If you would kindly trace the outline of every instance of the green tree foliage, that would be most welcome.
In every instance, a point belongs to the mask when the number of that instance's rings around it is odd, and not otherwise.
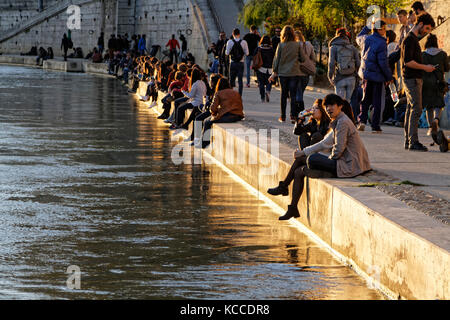
[[[356,26],[360,27],[364,24],[367,17],[372,15],[367,13],[367,8],[371,5],[376,5],[380,6],[382,15],[394,12],[399,8],[404,7],[407,0],[250,0],[244,7],[239,19],[243,23],[247,26],[265,24],[266,30],[273,35],[273,28],[278,25],[281,26],[288,24],[301,26],[306,36],[322,39],[333,36],[337,27],[345,26],[350,29]]]

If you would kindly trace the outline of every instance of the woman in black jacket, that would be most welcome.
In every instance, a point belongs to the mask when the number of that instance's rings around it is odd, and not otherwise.
[[[306,111],[300,114],[299,118],[294,130],[294,134],[299,136],[298,141],[299,146],[301,151],[305,148],[322,140],[326,134],[328,130],[330,122],[330,119],[324,108],[322,99],[317,99],[314,104],[310,112]],[[308,122],[305,123],[305,119],[308,114],[312,115],[311,116]]]
[[[272,66],[275,52],[273,50],[270,37],[268,35],[264,35],[261,39],[258,47],[253,54],[254,60],[259,51],[262,59],[262,66],[256,70],[257,79],[261,97],[261,102],[264,103],[265,101],[270,102],[270,97],[271,87],[272,85],[269,79],[272,73]]]
[[[294,130],[294,134],[299,135],[299,143],[300,151],[307,147],[321,141],[325,136],[328,131],[331,120],[326,111],[322,99],[317,99],[315,102],[311,111],[312,113],[311,119],[305,124],[303,124],[304,120],[304,116],[300,115],[299,119]],[[288,195],[288,188],[290,184],[294,179],[296,170],[305,164],[304,162],[304,158],[296,158],[289,172],[284,181],[280,181],[277,187],[268,189],[268,193],[272,195]],[[296,198],[299,198],[298,194]]]

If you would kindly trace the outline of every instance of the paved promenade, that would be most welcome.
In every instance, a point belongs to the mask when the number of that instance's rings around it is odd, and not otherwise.
[[[440,205],[441,210],[439,214],[441,221],[445,221],[450,224],[450,152],[440,153],[438,145],[430,146],[432,139],[426,135],[427,129],[419,129],[419,140],[429,148],[428,152],[415,152],[405,150],[403,146],[403,128],[388,126],[382,126],[383,134],[372,134],[369,125],[368,130],[360,133],[368,152],[372,166],[377,172],[377,182],[391,184],[397,182],[407,181],[424,186],[399,185],[391,186],[385,186],[383,191],[390,192],[411,205],[418,204],[420,209],[422,201],[424,206],[422,212]],[[277,121],[280,113],[280,90],[272,90],[270,103],[261,103],[258,90],[253,82],[252,87],[244,89],[243,97],[244,101],[244,109],[248,126],[258,127],[259,123],[272,128],[280,129],[281,142],[285,142],[293,152],[297,144],[296,136],[292,134],[293,126],[288,119],[284,124]],[[310,107],[317,98],[323,98],[328,90],[309,90],[305,91],[305,105]],[[292,162],[292,156],[291,152],[281,152],[280,156],[284,161]],[[365,181],[365,177],[361,177],[361,181]],[[447,217],[442,217],[443,213]],[[447,130],[446,135],[450,134]]]

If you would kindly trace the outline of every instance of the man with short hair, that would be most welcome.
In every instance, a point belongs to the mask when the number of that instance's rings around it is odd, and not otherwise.
[[[251,63],[252,65],[253,56],[259,44],[261,37],[258,32],[258,30],[256,26],[252,25],[249,33],[245,35],[243,39],[247,42],[248,46],[249,54],[246,58],[246,69],[247,83],[247,87],[250,87]]]
[[[339,28],[336,32],[336,36],[330,41],[329,48],[328,78],[330,82],[335,88],[335,93],[350,102],[350,100],[355,87],[357,78],[358,77],[357,72],[360,66],[360,62],[359,51],[351,44],[347,34],[347,30],[344,28]]]
[[[146,36],[144,33],[138,43],[138,48],[140,55],[145,55],[146,51],[147,51],[146,46]]]
[[[278,46],[281,41],[281,28],[277,26],[275,29],[275,34],[272,38],[271,40],[272,42],[272,47],[275,53]]]
[[[232,37],[227,43],[226,48],[226,54],[230,59],[230,69],[229,67],[230,83],[234,89],[235,85],[236,77],[238,78],[239,90],[240,95],[242,96],[243,90],[243,83],[244,63],[245,57],[249,55],[248,45],[246,41],[240,39],[240,30],[236,28],[233,30]]]
[[[400,35],[398,45],[400,48],[401,44],[406,37],[410,30],[411,29],[408,22],[408,15],[406,10],[403,9],[397,12],[397,18],[400,24],[401,24],[400,31]]]
[[[170,51],[170,59],[171,63],[173,63],[175,57],[175,63],[178,63],[177,52],[177,48],[180,49],[180,47],[179,43],[175,38],[175,34],[172,34],[172,38],[170,39],[166,45],[166,47],[169,47]]]
[[[405,135],[405,149],[413,151],[429,151],[426,147],[419,142],[418,137],[418,125],[420,117],[422,113],[422,87],[423,83],[422,76],[423,71],[428,72],[432,72],[436,69],[432,66],[422,64],[422,53],[419,40],[429,34],[435,26],[435,22],[429,14],[425,13],[417,17],[417,22],[404,40],[401,46],[401,58],[402,74],[407,100],[407,107],[405,117],[404,131]]]
[[[415,11],[414,12],[416,16],[417,17],[422,14],[426,13],[426,10],[425,12],[424,7],[421,1],[417,1],[412,4],[411,9]]]
[[[217,54],[219,58],[219,68],[218,72],[223,75],[226,76],[228,75],[228,70],[227,66],[228,64],[226,60],[225,51],[227,40],[226,33],[222,30],[219,35],[219,38],[215,45],[216,47]]]

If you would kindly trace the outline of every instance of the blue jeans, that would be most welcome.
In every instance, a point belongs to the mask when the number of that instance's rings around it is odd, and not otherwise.
[[[296,96],[298,88],[299,76],[284,77],[286,76],[279,76],[281,89],[281,116],[286,117],[287,98],[290,96],[291,104],[291,115],[297,117],[299,112],[296,105]]]
[[[253,57],[254,56],[249,55],[250,56],[246,56],[246,69],[247,85],[251,84],[250,83],[251,68]]]
[[[303,111],[305,109],[304,106],[304,100],[303,95],[304,97],[304,92],[308,84],[309,80],[309,76],[299,76],[298,86],[297,88],[296,101],[298,106],[297,108],[297,112]]]
[[[337,174],[337,160],[330,159],[326,156],[322,154],[318,153],[316,153],[307,157],[307,160],[306,160],[308,168],[317,170],[326,171],[332,173],[336,176]]]
[[[230,84],[233,89],[235,86],[236,77],[238,78],[239,92],[239,93],[242,97],[243,87],[243,83],[244,63],[242,62],[231,62],[230,67]]]
[[[257,78],[258,82],[259,89],[260,91],[261,99],[265,99],[265,92],[270,93],[272,85],[270,81],[268,80],[270,76],[270,74],[266,73],[261,73],[263,72],[256,71]]]

